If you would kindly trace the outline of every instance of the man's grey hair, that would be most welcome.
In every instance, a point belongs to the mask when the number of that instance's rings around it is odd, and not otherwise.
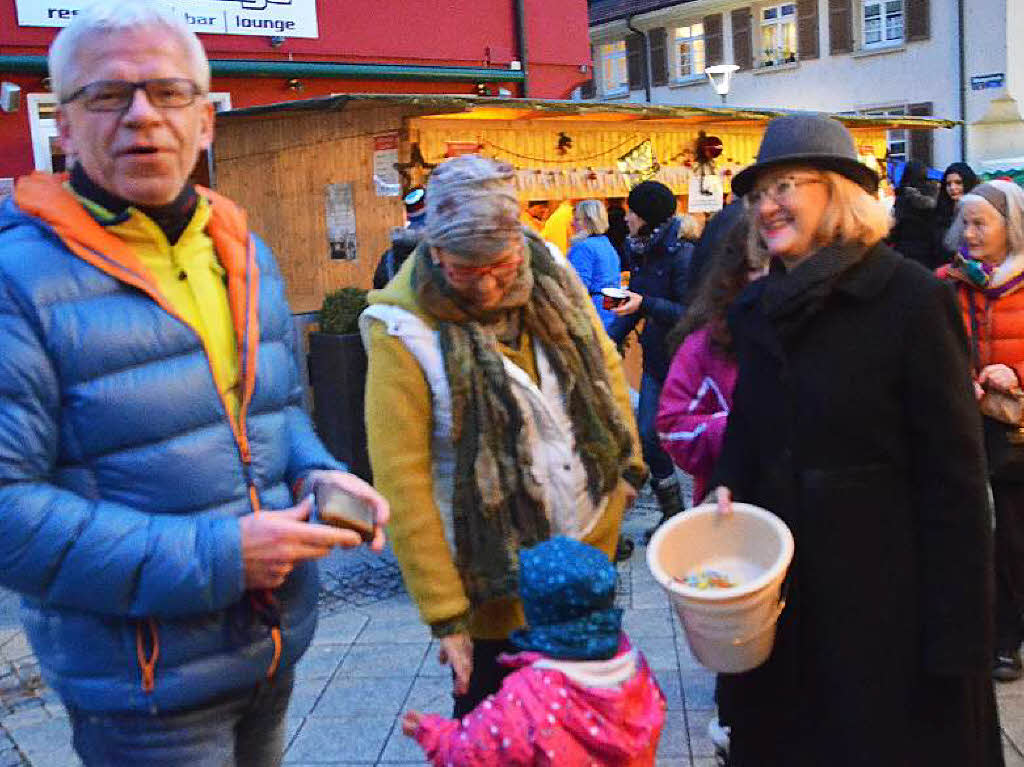
[[[210,85],[210,66],[201,42],[183,19],[161,4],[144,0],[98,0],[80,10],[71,23],[59,32],[49,48],[48,65],[52,90],[60,100],[70,95],[67,89],[80,84],[75,82],[78,53],[97,34],[107,34],[140,29],[156,29],[176,37],[188,59],[192,77],[203,92],[208,92]]]

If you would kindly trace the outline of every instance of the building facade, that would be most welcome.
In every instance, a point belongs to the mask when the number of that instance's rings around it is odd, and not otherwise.
[[[595,78],[578,92],[580,98],[646,100],[658,103],[721,104],[703,71],[708,66],[725,63],[738,65],[727,97],[729,105],[786,108],[856,114],[933,116],[962,121],[965,127],[935,132],[898,130],[889,131],[889,157],[896,160],[921,159],[935,168],[963,158],[983,172],[1024,167],[1024,126],[1020,110],[1024,89],[1024,55],[1019,42],[1024,36],[1024,4],[1017,0],[737,0],[598,0],[590,3],[590,32]]]
[[[218,109],[252,106],[334,93],[425,93],[504,95],[563,98],[588,77],[587,6],[582,0],[344,0],[161,0],[183,16],[200,37],[212,62],[213,77],[211,97]],[[13,178],[35,169],[58,170],[64,163],[53,117],[57,97],[49,91],[45,54],[59,27],[66,25],[82,3],[75,0],[0,0],[0,196]]]

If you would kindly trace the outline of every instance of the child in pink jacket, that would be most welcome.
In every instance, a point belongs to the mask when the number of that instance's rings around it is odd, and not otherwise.
[[[674,354],[662,391],[655,424],[663,447],[677,465],[693,477],[693,497],[696,504],[705,498],[709,489],[707,485],[721,451],[737,375],[737,369],[726,319],[728,307],[749,283],[766,272],[763,264],[748,264],[744,242],[748,229],[744,217],[730,230],[726,244],[719,253],[690,310],[673,332],[673,337],[685,339]]]
[[[416,739],[433,765],[457,767],[555,765],[562,767],[637,767],[653,765],[665,714],[665,700],[641,653],[631,645],[621,630],[621,610],[614,608],[616,571],[604,554],[591,546],[560,536],[521,552],[520,591],[529,628],[514,632],[511,639],[523,651],[501,659],[516,670],[504,680],[503,687],[460,721],[409,710],[403,720],[403,733]]]

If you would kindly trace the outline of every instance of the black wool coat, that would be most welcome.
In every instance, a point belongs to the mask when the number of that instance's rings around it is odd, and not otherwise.
[[[747,673],[719,676],[719,703],[723,722],[732,726],[732,764],[737,767],[783,765],[882,767],[985,767],[1003,764],[990,675],[992,656],[992,538],[979,415],[973,396],[964,328],[948,287],[919,266],[880,244],[840,277],[817,311],[781,338],[758,304],[768,280],[755,281],[738,300],[729,316],[741,369],[715,482],[732,488],[735,498],[765,507],[780,516],[795,534],[796,552],[790,574],[789,601],[781,617],[774,650],[766,665]]]

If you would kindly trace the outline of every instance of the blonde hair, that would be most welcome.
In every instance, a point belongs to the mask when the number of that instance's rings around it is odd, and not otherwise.
[[[679,236],[684,239],[691,240],[697,240],[701,235],[703,228],[701,222],[695,217],[689,214],[679,214],[680,224]]]
[[[66,91],[71,86],[78,85],[76,78],[83,73],[77,71],[79,50],[96,34],[107,34],[131,30],[154,29],[176,38],[187,58],[195,82],[204,93],[209,91],[211,75],[209,63],[201,42],[183,19],[165,7],[147,0],[122,0],[116,3],[99,0],[81,9],[69,25],[57,34],[48,50],[48,68],[53,92],[60,100],[72,95]]]
[[[600,201],[592,199],[581,200],[576,206],[575,214],[582,223],[584,228],[589,235],[601,235],[606,233],[609,227],[606,208]]]
[[[824,171],[796,165],[793,170],[806,171],[823,181],[828,192],[828,201],[817,232],[817,240],[822,243],[858,244],[870,248],[883,239],[888,233],[890,226],[889,214],[883,203],[855,182],[833,171]],[[750,226],[750,250],[753,259],[767,259],[767,250],[758,232],[757,225]]]
[[[1024,253],[1024,191],[1014,183],[1000,180],[984,181],[1004,194],[1007,205],[1007,214],[1004,218],[1009,255]],[[962,196],[958,202],[954,219],[944,239],[944,245],[955,252],[961,245],[964,227],[964,209],[969,204],[981,202],[1000,212],[980,195],[968,193]]]

